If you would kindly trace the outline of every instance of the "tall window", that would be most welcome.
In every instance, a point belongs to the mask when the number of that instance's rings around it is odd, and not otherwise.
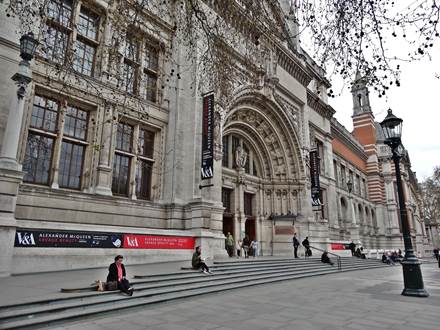
[[[248,143],[245,142],[241,137],[234,135],[223,136],[223,155],[222,166],[230,168],[236,168],[236,151],[238,147],[241,147],[246,154],[247,155],[245,164],[244,165],[244,169],[245,173],[255,176],[259,176],[257,165],[258,167],[256,153],[252,150]],[[232,155],[232,159],[230,159],[230,155]]]
[[[145,45],[144,51],[143,64],[143,80],[141,84],[141,93],[144,98],[145,99],[152,102],[156,102],[157,90],[158,64],[158,49],[147,42]]]
[[[121,86],[128,92],[135,95],[139,95],[145,99],[152,102],[156,102],[157,98],[157,85],[159,65],[159,52],[156,44],[147,38],[140,36],[129,35],[126,40],[126,42],[123,56],[122,71],[122,77]]]
[[[136,194],[137,198],[151,200],[151,183],[153,163],[153,156],[154,136],[153,132],[142,129],[140,129],[139,139],[138,146],[137,168],[136,175]]]
[[[129,179],[130,161],[133,155],[131,152],[132,150],[133,130],[133,126],[123,123],[119,123],[117,127],[117,131],[115,153],[113,165],[113,169],[112,190],[114,194],[119,195],[124,195],[128,196],[129,190]]]
[[[254,195],[249,193],[244,193],[244,211],[246,216],[252,216],[253,214],[253,199]]]
[[[225,208],[224,213],[231,213],[232,208],[231,205],[231,190],[226,188],[222,188],[222,199],[223,207]]]
[[[88,76],[92,76],[93,69],[96,51],[98,45],[97,41],[99,22],[99,16],[86,8],[81,7],[77,24],[77,38],[75,42],[75,46],[73,68],[78,72]]]
[[[70,47],[72,58],[72,68],[79,73],[89,76],[93,75],[95,57],[98,44],[99,16],[88,8],[83,6],[82,2],[69,0],[48,0],[46,8],[46,23],[43,38],[43,42],[40,51],[40,55],[47,60],[60,64],[64,64]],[[69,47],[69,38],[76,36],[71,45]],[[77,6],[80,6],[79,14],[75,14]]]
[[[320,174],[323,175],[324,175],[325,171],[325,162],[324,147],[323,143],[319,140],[315,140],[318,153],[318,154],[320,161]]]
[[[58,182],[53,182],[61,187],[72,189],[80,189],[84,158],[87,146],[88,112],[64,102],[37,94],[34,98],[23,166],[23,171],[25,172],[24,181],[30,183],[48,185],[50,184],[51,176],[55,169],[58,168]],[[59,143],[59,163],[56,164],[58,157],[54,157],[54,146]],[[64,127],[58,127],[58,123],[64,123]],[[59,135],[55,132],[63,132]],[[62,120],[58,120],[61,115]]]
[[[346,180],[346,167],[343,165],[341,165],[341,186],[345,189],[347,189]]]
[[[229,136],[223,136],[222,141],[222,150],[223,154],[222,159],[222,166],[224,167],[228,167],[229,165]]]
[[[65,116],[64,133],[61,150],[60,165],[60,171],[59,186],[74,189],[79,189],[81,185],[81,176],[86,146],[85,142],[87,134],[88,113],[87,112],[72,106],[67,106]]]
[[[49,60],[60,64],[64,63],[68,44],[69,37],[72,31],[71,27],[72,15],[72,7],[73,3],[72,0],[50,0],[47,4],[47,16],[45,30],[45,34],[43,38],[44,42],[40,51],[41,56]]]
[[[336,160],[333,161],[334,175],[336,186],[339,186],[338,168],[338,166]]]
[[[357,173],[356,176],[356,191],[360,196],[361,194],[361,186],[360,177]]]
[[[319,196],[320,194],[321,208],[321,215],[322,219],[327,219],[328,206],[327,197],[327,193],[325,189],[320,189]]]
[[[134,195],[137,199],[151,200],[152,173],[154,161],[153,157],[154,151],[154,132],[146,129],[138,125],[132,125],[122,122],[117,125],[117,131],[115,151],[113,166],[112,190],[115,195],[121,195],[125,196]],[[134,191],[130,191],[130,182],[135,181]]]

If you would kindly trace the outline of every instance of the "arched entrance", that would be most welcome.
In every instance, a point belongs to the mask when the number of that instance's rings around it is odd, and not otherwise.
[[[301,212],[301,207],[298,191],[305,190],[304,182],[305,176],[300,145],[296,133],[299,123],[294,123],[289,115],[292,111],[283,108],[282,103],[278,104],[261,94],[243,90],[225,113],[224,122],[222,126],[222,199],[225,209],[223,219],[223,230],[226,235],[231,228],[231,218],[233,223],[233,233],[235,240],[243,239],[246,234],[251,239],[256,239],[266,251],[273,248],[276,237],[281,231],[275,231],[275,225],[269,215],[276,214],[296,214]]]

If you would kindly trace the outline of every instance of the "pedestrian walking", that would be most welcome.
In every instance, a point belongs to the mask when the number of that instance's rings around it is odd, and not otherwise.
[[[228,231],[227,237],[225,243],[227,252],[230,258],[231,257],[233,256],[234,244],[234,239],[231,233],[229,232]]]
[[[353,241],[353,239],[349,245],[349,248],[351,251],[352,256],[355,256],[356,246],[356,245]]]
[[[298,248],[300,245],[300,243],[296,236],[296,233],[294,233],[293,240],[294,256],[294,258],[298,258],[298,253],[297,255],[298,249]]]
[[[303,241],[302,244],[304,246],[305,250],[305,256],[308,257],[312,256],[312,253],[310,248],[310,244],[307,236]]]
[[[208,273],[211,274],[209,268],[204,261],[204,260],[201,256],[201,250],[200,246],[197,246],[194,253],[192,257],[192,265],[193,269],[202,270],[204,274]]]
[[[245,258],[246,258],[250,257],[248,256],[250,243],[250,240],[248,235],[247,234],[243,240],[243,250]]]
[[[252,255],[254,258],[258,256],[258,241],[255,239],[253,239],[251,243],[251,247]]]
[[[118,255],[114,258],[115,262],[111,264],[108,269],[109,271],[107,278],[107,290],[116,290],[118,289],[123,292],[131,296],[133,295],[133,289],[130,285],[129,281],[126,278],[126,272],[125,267],[122,262],[123,260],[123,255]]]
[[[236,244],[237,259],[238,258],[241,256],[242,242],[241,240],[238,240]]]
[[[439,249],[438,248],[434,248],[433,252],[435,257],[438,262],[439,260]]]

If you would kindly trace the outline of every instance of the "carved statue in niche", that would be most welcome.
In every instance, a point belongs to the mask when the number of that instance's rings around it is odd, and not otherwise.
[[[238,146],[235,152],[235,156],[236,164],[237,168],[241,169],[245,167],[247,160],[247,152],[240,146]]]
[[[214,146],[215,148],[214,159],[218,161],[222,158],[222,145],[223,129],[225,117],[225,110],[221,107],[218,105],[216,105],[216,110],[214,116]]]

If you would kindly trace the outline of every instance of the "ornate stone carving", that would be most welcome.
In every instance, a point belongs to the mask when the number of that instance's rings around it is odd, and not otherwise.
[[[238,146],[235,152],[235,159],[237,168],[239,168],[240,169],[245,167],[247,160],[247,156],[248,158],[247,152],[240,146]]]
[[[225,118],[226,111],[220,106],[216,104],[216,110],[214,116],[214,150],[215,150],[214,154],[214,158],[217,162],[218,161],[222,159],[222,147],[223,129]]]

